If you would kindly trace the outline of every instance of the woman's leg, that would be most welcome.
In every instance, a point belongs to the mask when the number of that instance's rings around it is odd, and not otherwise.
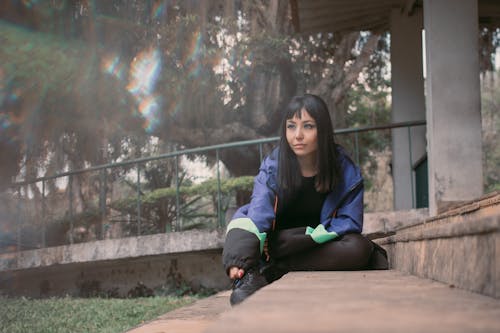
[[[284,258],[297,253],[301,253],[310,249],[317,247],[318,245],[310,236],[306,234],[306,227],[298,227],[276,231],[270,234],[269,238],[268,247],[270,256],[274,259]]]
[[[233,282],[233,290],[230,297],[230,301],[231,305],[238,304],[259,289],[268,284],[264,276],[260,273],[259,269],[261,257],[261,241],[252,230],[253,223],[248,219],[242,222],[240,218],[236,227],[230,228],[232,221],[229,226],[224,245],[222,258],[224,267],[229,276],[232,270],[242,271]]]
[[[279,279],[285,274],[290,271],[315,270],[346,270],[369,269],[371,268],[369,264],[371,259],[374,245],[371,241],[359,234],[348,234],[338,239],[321,244],[314,242],[310,236],[305,234],[305,228],[294,228],[276,232],[270,237],[269,248],[272,260],[264,268],[263,273],[269,282]]]
[[[320,244],[301,253],[296,253],[282,259],[290,271],[319,270],[351,270],[366,269],[373,250],[373,244],[366,238],[360,234],[347,234],[339,239]]]

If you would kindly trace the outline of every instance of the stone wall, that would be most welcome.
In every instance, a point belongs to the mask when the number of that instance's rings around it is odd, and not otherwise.
[[[422,277],[437,280],[448,284],[452,287],[458,287],[490,296],[500,298],[500,194],[496,193],[485,198],[462,206],[435,217],[426,219],[422,223],[397,230],[394,235],[377,240],[388,252],[391,268]]]
[[[230,282],[222,269],[221,256],[224,239],[224,230],[212,231],[192,231],[100,241],[6,254],[0,254],[0,293],[36,297],[61,296],[67,294],[77,296],[107,295],[123,297],[135,293],[164,293],[169,289],[178,293],[207,289],[222,290],[230,287]],[[363,233],[387,249],[391,268],[415,275],[448,283],[452,287],[462,288],[500,298],[500,194],[496,193],[480,200],[466,204],[439,216],[430,218],[426,209],[365,214]]]
[[[44,297],[69,295],[78,296],[91,296],[96,295],[125,297],[134,293],[156,294],[165,293],[170,289],[174,292],[197,291],[207,289],[220,290],[229,288],[230,283],[222,268],[221,256],[224,239],[224,232],[220,230],[208,231],[198,231],[190,231],[106,240],[11,253],[0,254],[0,293],[19,296]]]
[[[0,294],[31,297],[35,298],[70,295],[78,297],[101,296],[121,297],[158,295],[172,293],[181,294],[189,292],[200,292],[224,290],[229,288],[230,282],[222,269],[220,249],[195,252],[159,255],[138,258],[57,265],[0,273]]]

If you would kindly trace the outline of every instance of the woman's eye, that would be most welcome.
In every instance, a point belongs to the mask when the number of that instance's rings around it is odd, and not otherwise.
[[[311,129],[315,128],[315,125],[311,124],[305,124],[304,127],[306,129]]]
[[[287,124],[287,129],[294,129],[295,128],[295,124]]]

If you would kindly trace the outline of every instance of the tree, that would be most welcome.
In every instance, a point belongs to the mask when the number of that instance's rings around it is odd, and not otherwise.
[[[486,193],[500,190],[500,177],[498,171],[498,167],[500,164],[500,146],[498,145],[500,128],[500,87],[499,72],[485,72],[482,78],[482,89],[481,100],[482,109],[483,149],[483,161],[484,187]]]
[[[96,153],[95,148],[120,141],[109,137],[109,133],[117,133],[113,124],[130,124],[128,131],[137,132],[141,122],[112,118],[125,114],[130,115],[133,111],[117,112],[113,110],[117,101],[126,101],[124,107],[150,111],[148,135],[155,135],[166,142],[175,142],[185,147],[190,147],[277,135],[280,111],[290,98],[299,91],[311,91],[322,95],[333,102],[332,110],[345,110],[340,105],[346,92],[354,82],[375,48],[378,37],[371,34],[364,42],[358,33],[327,35],[295,38],[290,37],[289,5],[287,1],[247,2],[215,1],[198,6],[193,3],[165,2],[162,15],[147,15],[153,5],[149,2],[128,2],[116,0],[112,2],[89,4],[85,2],[67,0],[59,10],[50,11],[46,3],[34,7],[32,14],[35,19],[27,23],[33,27],[53,32],[59,30],[47,28],[39,22],[58,21],[68,25],[67,15],[75,14],[70,46],[64,48],[65,41],[53,39],[44,49],[63,50],[64,58],[72,62],[59,67],[65,82],[52,75],[51,88],[42,95],[44,113],[39,117],[48,124],[44,128],[53,133],[68,132],[73,151],[84,151],[79,162],[74,159],[74,166],[79,167],[87,161],[93,164],[111,159],[106,153]],[[126,90],[127,81],[116,74],[114,81],[97,70],[106,57],[121,60],[120,65],[132,68],[143,56],[156,54],[159,68],[148,92],[139,93]],[[256,150],[239,149],[220,156],[234,175],[254,173],[258,162]],[[82,123],[72,121],[73,128],[52,110],[58,108],[67,115],[84,117],[99,135],[90,135],[81,129]],[[26,56],[37,59],[50,71],[48,63],[59,63],[61,59],[26,52]],[[25,160],[39,160],[44,158],[40,148],[25,142],[33,153],[25,156]],[[49,38],[36,33],[26,33],[20,38],[33,43]],[[50,145],[61,140],[60,136],[47,138],[40,132],[37,136]],[[111,95],[117,98],[102,98],[101,92],[116,86]],[[123,30],[131,33],[122,43],[115,42]],[[60,94],[62,84],[73,89],[73,93]],[[90,60],[83,62],[76,54],[91,54]],[[306,63],[307,58],[322,59],[312,66]],[[20,59],[15,68],[29,65],[29,61]],[[79,110],[67,110],[68,102],[79,106]],[[6,59],[15,59],[14,53],[1,55]],[[355,53],[356,43],[362,45],[360,54]],[[104,120],[92,123],[99,115],[105,115]],[[120,150],[116,146],[108,149],[119,154]],[[77,68],[89,69],[82,76]],[[72,148],[62,152],[70,156]],[[85,95],[77,89],[86,87]],[[94,156],[90,151],[87,146],[94,147]],[[106,31],[106,35],[99,35],[97,31]],[[140,28],[149,23],[150,29]],[[186,43],[174,43],[179,39]],[[5,29],[14,32],[8,25]],[[44,104],[51,99],[52,104]],[[16,50],[17,41],[12,48]]]
[[[0,120],[4,129],[0,134],[2,154],[9,156],[0,168],[4,185],[17,175],[27,178],[139,156],[151,137],[158,137],[166,146],[173,144],[177,149],[278,135],[280,111],[293,95],[306,92],[317,93],[326,99],[331,109],[335,127],[346,127],[354,124],[365,124],[378,117],[352,116],[352,105],[367,95],[382,97],[373,87],[388,85],[383,80],[387,62],[387,37],[374,32],[325,33],[308,36],[294,35],[291,26],[289,1],[280,0],[238,1],[223,0],[205,1],[132,1],[118,0],[97,2],[77,0],[65,0],[57,3],[44,1],[27,4],[19,2],[3,2],[0,6],[0,18],[14,22],[17,26],[0,20],[2,39],[0,74],[4,99],[0,99]],[[221,152],[220,157],[233,175],[255,174],[259,161],[257,148],[239,148]],[[482,41],[499,41],[489,29],[481,34]],[[82,205],[87,201],[84,190],[79,189]],[[370,92],[360,80],[360,75],[372,87]],[[493,51],[485,46],[484,59]]]

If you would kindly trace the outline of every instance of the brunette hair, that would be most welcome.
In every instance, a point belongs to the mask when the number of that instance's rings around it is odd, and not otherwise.
[[[306,95],[293,97],[285,109],[281,127],[279,158],[278,176],[278,180],[280,187],[286,196],[290,195],[300,187],[302,178],[299,165],[295,154],[290,147],[287,141],[286,134],[286,121],[296,116],[300,119],[302,116],[302,109],[306,110],[315,121],[317,128],[318,149],[316,162],[318,172],[315,179],[315,183],[316,189],[320,192],[327,192],[332,191],[334,187],[340,180],[340,167],[338,163],[336,147],[331,119],[327,105],[320,97],[310,94],[304,94]]]

